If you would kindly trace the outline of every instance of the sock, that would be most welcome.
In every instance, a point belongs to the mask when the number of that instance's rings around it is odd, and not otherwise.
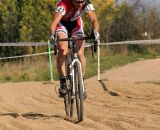
[[[85,78],[85,77],[86,76],[82,76],[83,82]]]
[[[62,83],[66,84],[66,76],[61,76],[59,77],[60,81],[60,84],[64,84]]]

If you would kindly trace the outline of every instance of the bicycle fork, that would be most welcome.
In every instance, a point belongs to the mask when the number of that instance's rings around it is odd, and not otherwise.
[[[80,76],[82,80],[82,89],[84,93],[84,86],[82,74],[82,70],[81,63],[77,57],[75,60],[74,58],[72,62],[69,66],[70,70],[70,75],[72,82],[72,90],[71,88],[72,92],[72,95],[75,95],[75,88],[76,88],[74,83],[75,79],[74,73],[75,71],[74,66],[76,63],[79,67],[81,71],[79,72],[80,74]]]

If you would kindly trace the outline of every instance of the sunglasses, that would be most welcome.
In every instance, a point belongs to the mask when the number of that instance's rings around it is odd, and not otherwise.
[[[84,3],[86,1],[75,1],[75,2],[81,4],[79,3]]]

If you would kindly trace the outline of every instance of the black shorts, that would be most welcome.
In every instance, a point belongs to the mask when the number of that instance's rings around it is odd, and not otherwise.
[[[68,35],[68,34],[73,35],[80,35],[84,36],[83,25],[83,23],[81,18],[80,16],[77,20],[73,21],[60,21],[57,26],[56,29],[56,31],[61,32],[63,32]]]

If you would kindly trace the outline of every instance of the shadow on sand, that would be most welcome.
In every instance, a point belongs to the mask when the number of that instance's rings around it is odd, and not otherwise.
[[[24,117],[25,117],[25,118],[34,120],[35,119],[47,119],[54,118],[65,119],[61,116],[57,115],[46,115],[44,114],[31,112],[20,114],[12,112],[10,113],[4,113],[0,114],[0,116],[10,116],[14,118],[21,117],[19,116]]]
[[[106,79],[101,79],[103,80],[98,80],[102,87],[104,91],[108,92],[111,96],[119,96],[119,94],[115,92],[111,91],[109,91],[109,90],[105,84],[104,81],[106,81]]]
[[[62,120],[60,119],[67,121],[71,123],[77,124],[81,122],[80,121],[72,120],[74,119],[69,119],[65,117],[63,117],[59,115],[53,114],[55,115],[47,115],[39,113],[30,112],[21,114],[15,113],[17,112],[13,113],[15,112],[11,112],[9,113],[1,113],[0,116],[10,116],[14,118],[22,117],[26,117],[25,118],[33,120],[40,119],[46,120],[47,119],[53,119],[51,118]]]

